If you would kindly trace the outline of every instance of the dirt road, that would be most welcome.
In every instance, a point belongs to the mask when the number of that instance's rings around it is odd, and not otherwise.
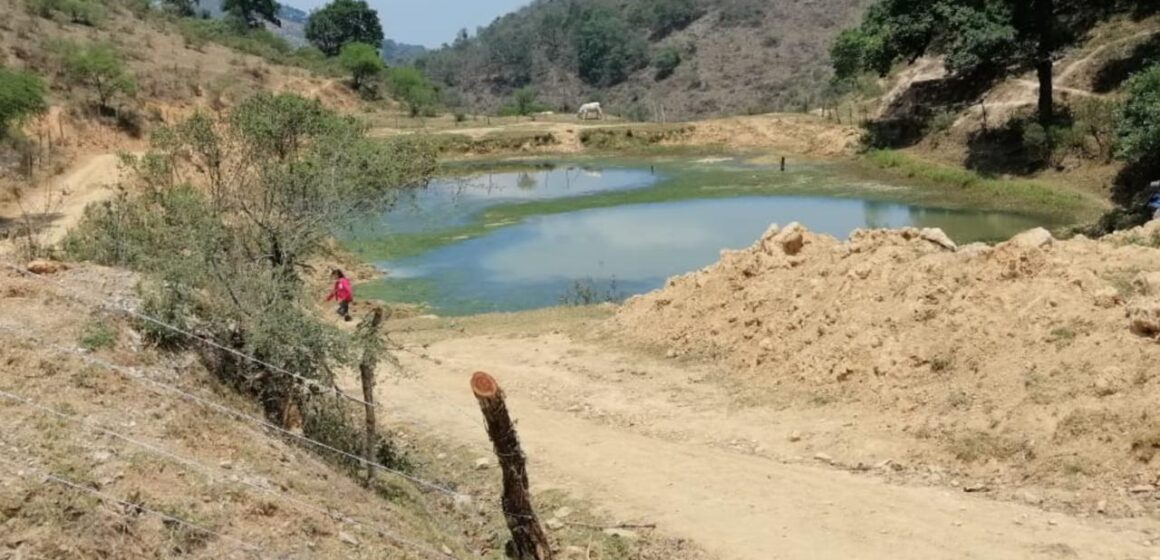
[[[107,199],[114,191],[109,187],[120,178],[120,160],[117,154],[100,154],[81,159],[77,164],[64,174],[51,180],[51,185],[30,190],[24,193],[20,201],[0,206],[0,227],[6,229],[12,225],[21,224],[27,217],[40,227],[38,232],[39,240],[43,245],[53,245],[60,241],[70,228],[78,224],[87,205]]]
[[[781,412],[755,407],[739,407],[719,385],[704,382],[711,372],[611,351],[558,334],[534,337],[467,337],[432,343],[425,357],[403,354],[404,366],[418,375],[380,386],[381,397],[395,421],[412,422],[488,456],[488,446],[468,383],[469,373],[481,369],[495,374],[505,388],[530,460],[534,489],[560,488],[592,502],[607,514],[627,522],[656,523],[661,531],[691,540],[721,558],[731,560],[807,559],[979,559],[1074,558],[1144,560],[1160,557],[1150,541],[1160,528],[1156,522],[1082,519],[987,499],[955,489],[895,486],[868,475],[856,475],[822,464],[826,457],[794,457],[802,450],[785,435],[799,428]],[[827,419],[799,416],[801,426],[825,425]]]

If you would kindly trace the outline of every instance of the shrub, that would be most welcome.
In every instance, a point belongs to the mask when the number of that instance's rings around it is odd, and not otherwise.
[[[81,333],[78,342],[80,347],[90,351],[94,351],[113,348],[116,344],[117,338],[117,331],[106,322],[101,320],[97,320],[86,324]]]
[[[61,43],[64,79],[72,85],[90,90],[96,97],[97,108],[104,110],[111,109],[111,104],[118,95],[132,95],[136,89],[136,82],[129,72],[121,55],[115,47],[108,43],[92,43],[84,45],[72,42]]]
[[[432,116],[439,98],[437,90],[423,75],[418,69],[407,67],[397,67],[388,70],[388,83],[391,93],[399,100],[407,105],[412,117],[423,116]]]
[[[339,61],[343,68],[351,74],[354,89],[361,92],[367,88],[368,84],[380,75],[385,68],[375,48],[363,43],[351,43],[344,46],[339,56]]]
[[[674,48],[666,48],[660,50],[654,55],[652,63],[656,71],[655,77],[658,81],[663,80],[672,75],[681,62],[681,54]]]
[[[538,101],[538,93],[534,88],[528,87],[516,89],[513,95],[511,101],[500,109],[500,116],[528,116],[538,112],[545,110],[544,105]]]
[[[1130,79],[1127,89],[1128,97],[1118,114],[1116,128],[1116,156],[1128,161],[1136,161],[1155,156],[1160,152],[1160,63]]]
[[[0,66],[0,136],[3,136],[11,125],[20,123],[24,118],[44,112],[47,108],[45,85],[41,79],[35,75],[28,72],[9,70]]]

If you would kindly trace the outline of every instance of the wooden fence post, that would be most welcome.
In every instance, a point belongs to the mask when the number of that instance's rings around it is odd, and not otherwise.
[[[364,347],[363,355],[359,364],[365,409],[366,427],[364,450],[364,457],[367,469],[366,478],[367,486],[373,482],[377,439],[374,397],[374,375],[378,360],[378,352],[380,345],[378,341],[378,331],[383,319],[383,308],[376,307],[373,311],[372,316],[360,326]]]
[[[536,516],[531,501],[526,465],[526,458],[521,449],[517,434],[506,407],[503,392],[493,377],[483,372],[476,372],[471,379],[471,386],[485,419],[489,436],[500,464],[503,481],[502,505],[506,521],[512,536],[508,546],[508,555],[515,560],[552,560],[552,552],[545,533]]]

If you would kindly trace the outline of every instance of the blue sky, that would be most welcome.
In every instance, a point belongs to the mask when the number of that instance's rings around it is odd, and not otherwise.
[[[446,42],[451,42],[459,29],[466,28],[473,33],[477,26],[483,26],[500,16],[528,3],[531,0],[368,0],[369,4],[378,11],[387,37],[400,42],[434,47]],[[308,11],[326,4],[330,0],[282,0],[288,5]]]

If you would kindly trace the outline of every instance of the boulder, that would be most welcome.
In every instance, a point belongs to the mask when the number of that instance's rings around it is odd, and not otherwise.
[[[1040,227],[1021,233],[1017,235],[1003,245],[1016,247],[1024,249],[1040,249],[1053,245],[1055,240],[1051,233],[1044,228]]]
[[[46,260],[35,260],[27,264],[26,268],[30,273],[41,275],[54,274],[68,269],[67,265],[56,261]]]
[[[763,251],[769,254],[774,254],[775,250],[791,256],[796,255],[804,248],[805,240],[804,235],[805,229],[799,224],[795,222],[775,232],[775,228],[770,228],[763,237],[761,243]]]
[[[1138,275],[1133,282],[1134,287],[1143,295],[1152,296],[1160,296],[1160,272],[1145,272]]]
[[[918,233],[922,239],[939,246],[948,251],[956,251],[958,247],[956,243],[947,236],[941,229],[935,228],[925,228]]]
[[[1121,295],[1116,288],[1108,287],[1094,291],[1093,296],[1094,304],[1098,307],[1107,309],[1115,307],[1123,303]]]
[[[1127,311],[1131,331],[1136,335],[1152,338],[1160,338],[1160,299],[1155,298],[1133,304]]]

